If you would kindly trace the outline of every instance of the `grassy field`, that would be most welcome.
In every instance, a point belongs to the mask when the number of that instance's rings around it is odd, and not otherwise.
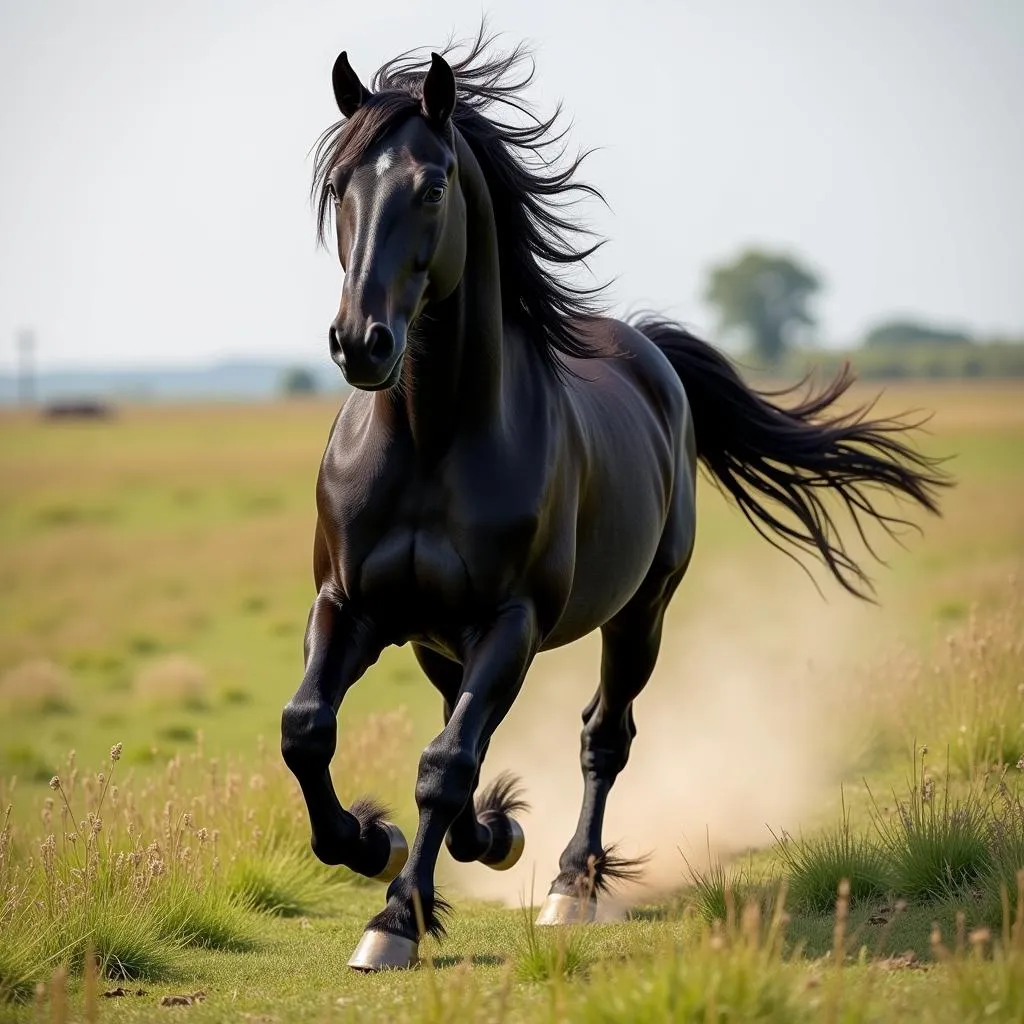
[[[524,864],[508,879],[446,862],[441,871],[457,909],[444,943],[423,942],[423,969],[401,975],[355,976],[343,966],[383,890],[318,866],[307,851],[303,804],[277,757],[278,716],[301,676],[301,635],[312,592],[310,565],[315,471],[335,408],[317,400],[260,406],[127,407],[110,423],[54,424],[7,412],[0,421],[0,816],[0,940],[0,1019],[152,1019],[163,996],[203,993],[186,1011],[193,1020],[828,1020],[1024,1020],[1024,933],[1015,871],[1024,866],[1024,674],[1024,385],[980,383],[891,386],[881,407],[935,410],[923,447],[952,458],[943,518],[883,550],[890,565],[877,571],[879,606],[858,606],[816,572],[823,596],[797,567],[767,546],[707,483],[701,489],[698,552],[670,616],[662,665],[640,702],[634,758],[612,796],[608,838],[653,853],[647,887],[623,894],[617,920],[576,931],[536,932],[520,905],[542,897],[578,809],[577,716],[596,680],[596,648],[589,642],[541,658],[520,702],[497,737],[484,777],[506,766],[523,771],[532,799]],[[408,833],[416,756],[440,725],[440,704],[406,650],[391,650],[346,700],[335,776],[343,801],[368,791],[389,800]]]

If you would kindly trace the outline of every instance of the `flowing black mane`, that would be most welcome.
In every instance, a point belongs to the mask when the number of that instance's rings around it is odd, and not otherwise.
[[[578,248],[571,243],[574,236],[594,236],[566,214],[567,207],[580,193],[602,198],[596,189],[574,178],[585,152],[559,170],[554,168],[564,153],[565,130],[553,131],[562,109],[560,105],[549,119],[537,116],[521,96],[533,78],[534,66],[528,50],[520,44],[508,53],[491,52],[494,39],[481,30],[462,58],[449,61],[457,79],[458,100],[452,120],[480,164],[492,198],[497,231],[504,315],[529,327],[547,361],[557,370],[566,369],[555,353],[584,358],[607,353],[580,335],[579,321],[597,315],[602,286],[577,286],[562,280],[558,269],[582,263],[603,243],[599,241]],[[373,76],[370,96],[353,116],[333,124],[320,138],[315,146],[313,192],[318,214],[318,240],[324,243],[331,218],[330,176],[337,167],[356,163],[371,146],[420,109],[423,81],[431,59],[413,50],[386,62]],[[522,123],[515,124],[487,115],[501,105]],[[457,49],[450,43],[442,53],[446,57]]]

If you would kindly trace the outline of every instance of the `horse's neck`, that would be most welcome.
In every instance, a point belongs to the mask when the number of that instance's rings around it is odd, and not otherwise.
[[[424,458],[432,460],[444,454],[459,433],[484,433],[501,415],[503,374],[500,272],[494,215],[486,183],[474,156],[459,138],[460,184],[466,201],[467,235],[465,266],[461,282],[451,296],[427,308],[415,325],[416,336],[405,361],[400,400],[415,446]]]

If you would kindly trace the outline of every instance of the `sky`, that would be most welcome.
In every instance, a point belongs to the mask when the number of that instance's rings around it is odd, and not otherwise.
[[[542,111],[563,100],[577,147],[601,147],[585,164],[585,178],[604,192],[609,208],[592,203],[579,211],[610,242],[591,262],[597,279],[615,278],[609,294],[612,310],[658,307],[715,338],[715,313],[701,301],[708,267],[753,244],[791,253],[819,272],[827,285],[816,305],[822,344],[849,344],[880,318],[907,314],[988,334],[1024,335],[1024,1],[1016,0],[578,0],[386,0],[184,0],[158,4],[127,0],[0,0],[0,373],[13,367],[16,331],[33,328],[44,368],[210,363],[221,359],[327,361],[326,333],[341,291],[335,254],[317,249],[309,200],[310,146],[337,116],[330,85],[331,63],[342,48],[363,78],[398,51],[474,34],[483,12],[509,41],[530,40],[536,49],[537,79],[529,95]]]

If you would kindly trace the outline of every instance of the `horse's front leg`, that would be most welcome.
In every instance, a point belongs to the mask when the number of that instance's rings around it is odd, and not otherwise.
[[[383,647],[373,626],[349,607],[322,589],[311,608],[305,639],[305,674],[300,686],[282,713],[282,756],[298,780],[308,809],[312,832],[311,848],[319,859],[328,864],[346,866],[361,874],[390,882],[405,860],[405,843],[396,827],[383,820],[383,810],[369,800],[361,800],[347,812],[341,805],[334,790],[329,769],[337,744],[337,713],[345,693],[377,659]]]
[[[507,771],[498,776],[474,802],[473,796],[479,784],[480,770],[487,751],[488,742],[484,742],[481,747],[477,770],[469,799],[452,823],[446,837],[446,844],[451,855],[456,861],[467,862],[477,860],[497,870],[505,870],[515,865],[521,856],[525,845],[525,838],[521,826],[513,816],[515,812],[527,809],[518,778]],[[454,712],[463,681],[463,666],[421,645],[414,644],[413,649],[418,662],[430,681],[441,694],[444,702],[444,721],[446,726]]]
[[[511,707],[540,643],[534,611],[523,603],[502,608],[490,628],[470,645],[464,657],[463,681],[445,728],[426,748],[421,757],[415,794],[419,812],[418,829],[407,864],[388,889],[388,906],[371,920],[348,965],[364,971],[409,966],[416,962],[420,926],[437,935],[444,931],[438,914],[447,907],[434,892],[434,874],[438,854],[449,828],[471,800],[482,754],[493,731]]]

